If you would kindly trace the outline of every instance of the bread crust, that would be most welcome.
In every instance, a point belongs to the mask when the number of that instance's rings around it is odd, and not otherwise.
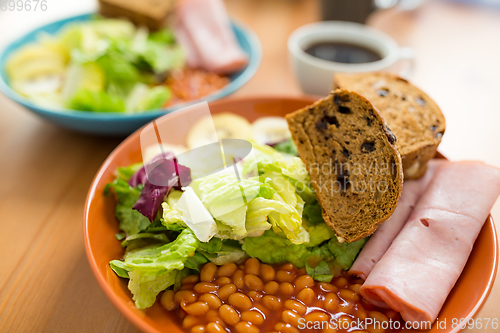
[[[371,235],[381,223],[391,216],[397,204],[402,189],[403,177],[403,170],[401,157],[395,145],[395,137],[385,124],[382,117],[369,101],[355,92],[344,90],[336,90],[327,97],[309,106],[286,116],[294,141],[310,175],[313,188],[322,207],[324,220],[335,232],[339,241],[353,242]],[[374,191],[372,187],[363,191],[358,185],[363,184],[378,184]],[[372,166],[385,165],[390,169],[385,173],[376,168],[372,170]],[[356,173],[355,165],[365,166],[365,172]],[[377,186],[387,182],[387,188],[384,192]],[[330,174],[324,168],[330,159]],[[335,172],[331,173],[331,165],[335,165]],[[333,188],[333,182],[337,187]]]
[[[397,146],[402,158],[405,179],[415,179],[421,177],[425,172],[428,161],[434,157],[446,128],[445,119],[437,104],[424,92],[407,81],[393,74],[384,72],[376,72],[374,73],[361,73],[353,74],[339,73],[334,76],[334,88],[350,89],[367,98],[375,106],[398,139]]]

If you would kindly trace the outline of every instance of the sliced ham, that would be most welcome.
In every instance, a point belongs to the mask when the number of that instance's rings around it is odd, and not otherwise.
[[[178,21],[176,25],[176,34],[179,38],[180,43],[188,54],[188,63],[195,64],[208,71],[223,74],[227,74],[235,72],[245,67],[248,62],[248,58],[239,45],[230,24],[229,18],[222,0],[183,0],[180,4],[176,12]]]
[[[200,56],[196,47],[193,43],[187,32],[185,28],[179,20],[175,27],[175,33],[176,39],[184,51],[186,55],[186,63],[188,67],[193,68],[202,68],[202,62]]]
[[[408,322],[434,322],[449,293],[463,270],[476,239],[492,207],[500,193],[500,170],[479,162],[458,162],[445,165],[437,170],[435,175],[411,214],[408,221],[381,260],[377,263],[361,288],[361,293],[366,300],[377,305],[386,305],[401,313],[402,318]]]
[[[383,256],[403,227],[422,194],[433,177],[437,168],[448,162],[443,159],[434,159],[429,162],[427,170],[424,176],[416,180],[411,180],[404,182],[402,193],[397,206],[394,212],[388,220],[384,222],[370,238],[359,255],[349,271],[350,274],[356,275],[365,280],[368,276],[376,264]]]

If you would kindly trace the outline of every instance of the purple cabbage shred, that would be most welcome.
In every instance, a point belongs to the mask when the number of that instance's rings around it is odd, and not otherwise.
[[[174,154],[167,152],[168,153],[158,155],[148,164],[147,169],[145,165],[135,173],[129,181],[129,185],[133,187],[143,183],[144,187],[139,198],[132,208],[136,210],[153,222],[163,201],[163,199],[168,193],[173,186],[176,189],[180,190],[182,186],[187,186],[191,181],[191,172],[188,167],[178,164]],[[149,170],[149,175],[146,171]]]

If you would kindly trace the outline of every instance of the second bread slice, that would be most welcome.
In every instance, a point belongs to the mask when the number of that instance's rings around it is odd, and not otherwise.
[[[390,132],[380,115],[366,99],[356,93],[344,90],[336,90],[332,94],[310,106],[290,114],[286,116],[294,141],[310,175],[311,181],[323,210],[324,220],[335,232],[340,242],[352,242],[372,234],[383,221],[390,217],[396,206],[401,192],[403,179],[401,159],[395,147],[395,136]]]
[[[346,89],[354,91],[368,99],[380,113],[397,138],[396,146],[401,155],[406,179],[415,179],[420,177],[425,173],[428,161],[433,158],[445,130],[445,119],[436,103],[422,91],[404,79],[390,73],[376,72],[374,73],[359,73],[353,74],[339,73],[334,76],[334,88]]]

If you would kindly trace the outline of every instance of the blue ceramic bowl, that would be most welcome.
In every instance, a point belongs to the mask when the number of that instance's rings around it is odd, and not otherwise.
[[[104,135],[120,136],[129,134],[143,125],[162,115],[176,110],[190,104],[202,101],[213,101],[233,93],[244,85],[256,72],[261,60],[261,48],[259,40],[253,32],[239,24],[232,22],[232,27],[240,45],[249,58],[249,63],[245,69],[238,73],[232,75],[230,84],[219,90],[201,99],[161,109],[151,110],[141,114],[99,113],[71,110],[57,110],[35,104],[29,99],[15,92],[10,86],[5,70],[5,64],[10,54],[20,47],[28,43],[36,41],[37,35],[42,31],[53,35],[66,24],[74,22],[89,21],[94,14],[85,14],[57,21],[37,29],[25,35],[9,45],[0,53],[0,91],[13,100],[29,109],[38,115],[63,127],[81,132]]]

